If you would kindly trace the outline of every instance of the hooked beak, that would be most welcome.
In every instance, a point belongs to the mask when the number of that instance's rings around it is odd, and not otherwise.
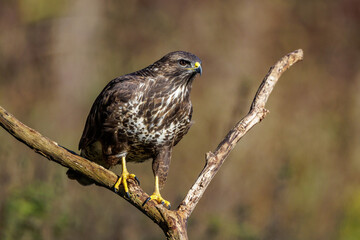
[[[195,62],[194,66],[190,68],[188,68],[188,69],[200,74],[201,76],[202,72],[202,68],[200,63],[199,62]]]
[[[202,68],[200,63],[198,62],[197,61],[194,65],[193,70],[198,73],[200,74],[201,77],[202,72]]]

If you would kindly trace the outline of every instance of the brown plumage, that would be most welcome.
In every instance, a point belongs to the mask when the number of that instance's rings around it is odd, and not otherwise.
[[[159,185],[163,186],[168,173],[172,149],[188,131],[191,125],[192,109],[190,94],[192,83],[197,73],[201,73],[201,60],[193,54],[181,51],[170,53],[146,68],[117,78],[109,82],[94,102],[87,119],[83,134],[79,144],[81,155],[108,168],[121,163],[121,157],[125,156],[127,162],[140,162],[153,158],[153,169],[154,175],[159,177]],[[77,179],[84,184],[90,183],[70,169],[67,176]]]

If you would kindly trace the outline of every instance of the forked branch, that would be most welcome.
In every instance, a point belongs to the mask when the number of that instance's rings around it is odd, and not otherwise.
[[[303,51],[300,49],[286,55],[273,66],[263,80],[255,96],[248,114],[234,126],[214,151],[206,154],[206,165],[184,199],[176,210],[168,210],[161,205],[150,202],[144,206],[141,205],[149,196],[133,181],[129,180],[130,199],[127,199],[123,191],[118,194],[139,209],[161,227],[168,239],[187,239],[187,231],[186,227],[187,221],[211,181],[222,165],[229,154],[236,144],[252,127],[263,119],[268,111],[264,108],[269,96],[282,73],[295,63],[303,59]],[[118,177],[112,172],[95,163],[91,162],[68,150],[20,122],[3,108],[0,106],[0,125],[7,131],[16,138],[38,153],[49,159],[58,163],[65,167],[73,169],[82,173],[95,181],[98,185],[111,190]]]

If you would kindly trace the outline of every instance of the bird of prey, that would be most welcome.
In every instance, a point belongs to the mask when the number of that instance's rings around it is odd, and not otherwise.
[[[170,208],[170,203],[161,197],[160,190],[164,185],[168,173],[172,149],[188,131],[191,125],[192,110],[192,104],[190,100],[190,94],[193,81],[197,74],[202,74],[201,60],[196,56],[188,52],[178,51],[169,53],[156,62],[141,70],[118,77],[109,82],[96,99],[87,118],[85,127],[79,145],[82,156],[105,167],[110,168],[118,164],[122,164],[122,173],[114,187],[115,191],[119,191],[119,187],[123,184],[124,192],[130,197],[126,179],[132,178],[138,181],[135,175],[127,172],[126,162],[142,162],[148,159],[153,159],[152,166],[155,182],[155,191],[144,203],[150,200],[154,200]],[[67,174],[69,178],[78,180],[84,186],[92,183],[89,179],[73,170],[68,170]]]

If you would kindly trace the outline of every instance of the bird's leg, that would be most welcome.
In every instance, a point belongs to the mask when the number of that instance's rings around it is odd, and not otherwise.
[[[169,209],[170,209],[171,205],[169,201],[168,201],[163,198],[162,197],[160,193],[159,186],[159,178],[156,174],[155,177],[155,190],[152,195],[147,198],[143,204],[143,206],[150,200],[154,200],[158,203],[163,205]]]
[[[119,192],[119,186],[122,184],[127,197],[130,198],[130,196],[128,187],[127,183],[127,179],[131,179],[135,180],[139,185],[140,183],[138,179],[134,174],[130,174],[127,169],[126,165],[126,161],[125,156],[122,156],[122,173],[115,184],[114,187],[115,192]]]

